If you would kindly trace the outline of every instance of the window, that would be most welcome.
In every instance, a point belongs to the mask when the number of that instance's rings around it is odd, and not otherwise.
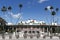
[[[31,31],[28,32],[31,33]]]
[[[35,32],[39,33],[41,32],[37,31]]]
[[[32,31],[32,33],[35,33],[35,31]]]

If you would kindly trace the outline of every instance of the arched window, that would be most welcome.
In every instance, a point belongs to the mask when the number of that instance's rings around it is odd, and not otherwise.
[[[24,31],[24,33],[27,33],[27,31]]]
[[[31,33],[31,31],[28,32]]]
[[[35,33],[35,31],[32,31],[32,33]]]
[[[35,32],[39,33],[41,32],[37,31]]]

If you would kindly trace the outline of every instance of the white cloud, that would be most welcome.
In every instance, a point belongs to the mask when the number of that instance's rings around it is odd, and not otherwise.
[[[37,2],[42,3],[46,1],[49,1],[47,0],[40,0]]]
[[[12,12],[11,15],[13,18],[17,18],[21,17],[21,13],[13,14]]]
[[[47,6],[47,9],[50,10],[50,7],[52,6]]]
[[[50,12],[54,10],[50,10],[51,6],[47,6],[47,8]]]
[[[9,22],[5,25],[12,25],[14,24]]]

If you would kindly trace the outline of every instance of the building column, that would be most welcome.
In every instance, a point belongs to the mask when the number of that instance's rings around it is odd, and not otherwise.
[[[47,28],[47,34],[48,32],[48,26]]]
[[[16,27],[16,31],[17,33],[17,29]]]
[[[52,32],[52,26],[50,29],[50,35]]]
[[[11,29],[14,30],[14,27]]]
[[[44,28],[43,26],[43,33],[45,29]]]

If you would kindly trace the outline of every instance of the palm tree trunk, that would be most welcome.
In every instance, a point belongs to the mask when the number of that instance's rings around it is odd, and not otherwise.
[[[54,15],[53,17],[53,24],[54,22]]]
[[[19,17],[17,20],[16,24],[18,24],[18,23],[20,19],[20,15]],[[21,7],[20,9],[20,13],[21,15]]]

